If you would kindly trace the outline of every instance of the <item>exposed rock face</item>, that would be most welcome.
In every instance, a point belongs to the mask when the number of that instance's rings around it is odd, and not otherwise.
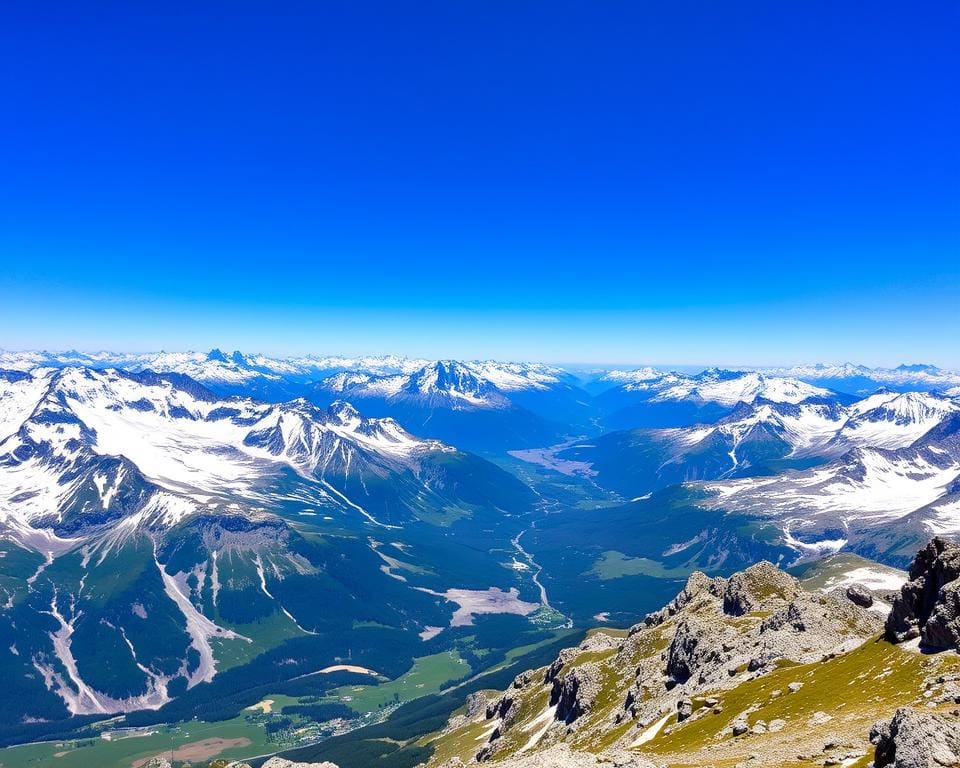
[[[335,764],[330,762],[312,763],[295,762],[278,757],[273,757],[263,764],[262,768],[339,768]]]
[[[679,612],[696,598],[703,593],[711,594],[715,597],[722,595],[727,581],[721,578],[711,578],[700,571],[695,571],[689,576],[684,588],[677,595],[674,599],[663,608],[646,616],[643,625],[639,625],[633,629],[638,632],[642,627],[658,626]]]
[[[870,730],[870,741],[876,745],[875,766],[879,768],[890,766],[897,768],[944,768],[960,765],[960,720],[929,713],[923,713],[907,708],[897,710],[891,721],[879,723]]]
[[[295,762],[279,757],[272,757],[263,764],[261,768],[339,768],[336,764],[330,762],[314,763]],[[227,768],[251,768],[248,763],[240,762],[228,763]],[[169,766],[169,762],[165,765]]]
[[[908,702],[936,707],[960,702],[960,670],[954,670],[947,655],[937,656],[940,661],[917,668],[919,656],[877,640],[885,621],[881,612],[867,608],[857,592],[848,597],[845,587],[828,592],[805,590],[800,582],[767,562],[725,579],[694,573],[674,600],[625,634],[599,629],[575,648],[564,649],[551,665],[519,676],[500,694],[485,694],[489,706],[470,705],[468,715],[456,714],[442,738],[463,761],[513,768],[577,768],[599,764],[644,765],[642,755],[693,743],[694,750],[672,753],[679,763],[741,765],[748,756],[758,767],[771,768],[801,753],[823,765],[839,764],[865,756],[870,723]],[[871,697],[875,679],[888,704],[872,713],[855,712],[856,730],[852,732],[844,705]],[[910,675],[891,689],[880,662],[891,667],[900,655]],[[856,694],[845,689],[835,702],[824,691],[832,686],[831,667],[846,682],[856,685]],[[851,668],[862,662],[873,677],[850,675]],[[752,697],[746,702],[734,693],[748,685]],[[675,734],[686,730],[692,738],[678,741]],[[764,683],[762,678],[777,671],[780,677]],[[796,676],[781,671],[796,664]],[[829,742],[825,742],[824,726],[831,728]],[[807,688],[814,692],[809,697],[797,694]],[[600,748],[596,757],[582,753]]]
[[[741,572],[737,573],[730,577],[723,595],[723,612],[731,616],[741,616],[754,611],[762,610],[765,604],[773,600],[790,600],[798,595],[802,590],[797,581],[767,561],[762,561]]]
[[[919,552],[909,570],[909,579],[894,602],[886,623],[886,637],[895,643],[919,638],[924,645],[936,649],[960,648],[960,546],[937,537]]]
[[[722,660],[722,634],[718,633],[714,627],[691,616],[683,619],[678,624],[675,634],[667,652],[666,674],[676,683],[686,683],[696,671],[702,669],[705,665]]]
[[[560,679],[555,679],[549,702],[557,707],[555,718],[568,724],[572,723],[584,714],[590,711],[601,689],[601,673],[598,663],[587,663],[573,669]]]
[[[498,768],[653,768],[654,764],[637,755],[626,753],[607,754],[602,757],[592,754],[573,750],[563,743],[529,755],[516,757],[495,763]],[[466,764],[457,757],[443,764],[441,768],[465,768]]]

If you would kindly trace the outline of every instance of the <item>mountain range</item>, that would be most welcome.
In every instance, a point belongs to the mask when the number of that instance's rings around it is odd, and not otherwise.
[[[3,699],[7,723],[54,721],[73,715],[99,715],[160,707],[231,668],[262,664],[261,674],[276,674],[281,659],[268,657],[271,649],[299,641],[293,660],[284,655],[284,676],[333,664],[347,650],[379,671],[403,667],[403,656],[450,625],[459,604],[445,595],[453,586],[466,590],[458,599],[469,604],[473,588],[507,596],[505,611],[531,612],[516,591],[535,594],[517,571],[500,565],[505,555],[484,549],[462,554],[463,542],[496,541],[506,551],[519,526],[509,516],[530,511],[534,498],[529,488],[490,462],[438,442],[414,437],[392,420],[366,418],[342,401],[322,410],[302,399],[276,405],[238,397],[222,398],[181,374],[65,368],[0,375],[0,572],[5,605],[0,630],[12,651],[0,656],[5,676],[16,680],[19,696]]]
[[[720,578],[765,559],[784,567],[855,555],[902,568],[931,535],[960,538],[960,402],[951,373],[923,365],[879,371],[850,366],[682,373],[651,369],[581,371],[534,363],[330,357],[277,358],[216,351],[151,355],[0,353],[0,649],[0,667],[11,693],[0,700],[0,742],[44,740],[122,715],[124,728],[167,728],[195,718],[246,722],[245,710],[269,694],[290,702],[292,723],[319,722],[323,737],[404,711],[423,692],[400,682],[430,663],[446,670],[431,690],[452,691],[542,653],[571,632],[596,624],[628,627],[670,598],[695,569]],[[310,728],[284,736],[287,747],[320,737]],[[375,713],[351,700],[357,690],[376,700]]]

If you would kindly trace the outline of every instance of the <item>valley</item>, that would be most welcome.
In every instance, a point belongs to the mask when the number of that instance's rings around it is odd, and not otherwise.
[[[695,570],[721,578],[762,560],[802,569],[840,557],[823,581],[833,589],[852,582],[884,587],[929,536],[960,533],[955,507],[960,479],[960,402],[942,391],[881,389],[863,397],[764,372],[615,372],[584,381],[558,367],[391,359],[291,361],[211,353],[205,356],[100,359],[94,364],[2,353],[10,369],[0,375],[0,642],[0,668],[18,694],[3,700],[0,766],[131,766],[165,750],[177,761],[249,758],[282,752],[364,768],[384,754],[400,768],[428,760],[436,745],[420,738],[483,687],[500,687],[601,624],[609,634],[634,625],[674,597]]]

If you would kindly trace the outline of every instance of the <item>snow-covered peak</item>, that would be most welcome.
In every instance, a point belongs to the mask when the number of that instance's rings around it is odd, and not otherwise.
[[[664,371],[651,367],[647,366],[638,369],[622,370],[612,370],[605,373],[601,378],[602,381],[607,381],[619,384],[625,384],[657,381],[667,375]]]
[[[874,525],[902,517],[946,497],[960,476],[960,458],[932,448],[913,448],[896,451],[871,448],[856,448],[830,464],[808,470],[771,477],[707,483],[703,487],[713,495],[706,505],[769,517],[783,516],[790,538],[790,527],[812,527],[818,517],[827,516],[831,525]],[[960,531],[960,518],[952,521],[952,532]],[[941,517],[938,524],[946,525]]]
[[[373,375],[365,372],[342,371],[323,380],[319,386],[325,392],[350,399],[379,398],[400,401],[417,401],[423,404],[458,409],[502,409],[511,406],[509,395],[524,391],[544,392],[551,387],[563,386],[563,370],[545,365],[517,363],[501,363],[492,361],[468,362],[453,360],[441,360],[428,363],[408,373],[382,376]]]
[[[834,394],[829,390],[811,385],[796,379],[770,376],[751,371],[729,371],[718,369],[709,369],[696,376],[682,378],[661,390],[653,399],[657,401],[690,400],[715,403],[729,407],[739,402],[752,402],[758,398],[774,402],[797,403],[814,398],[830,398]]]
[[[839,403],[814,399],[796,403],[776,402],[757,397],[751,404],[743,402],[728,415],[714,424],[663,431],[672,443],[685,449],[718,436],[735,445],[755,434],[754,429],[763,428],[766,436],[775,436],[790,448],[792,456],[838,456],[854,448],[880,448],[894,450],[911,446],[953,414],[960,412],[960,405],[950,399],[926,393],[884,393],[875,394],[848,406]]]
[[[862,381],[866,383],[873,382],[901,389],[936,390],[945,390],[960,386],[960,372],[942,369],[932,365],[922,364],[899,365],[893,368],[870,367],[848,363],[832,364],[818,364],[756,369],[768,375],[792,377],[812,382],[840,382],[844,380]]]
[[[322,481],[328,472],[342,478],[359,471],[381,474],[403,470],[416,471],[421,461],[433,453],[455,451],[439,442],[414,438],[391,419],[366,419],[349,403],[339,402],[324,411],[302,399],[272,406],[245,398],[217,398],[195,383],[174,374],[162,376],[73,367],[25,374],[0,375],[0,529],[16,524],[23,533],[36,521],[66,525],[64,514],[88,516],[95,511],[102,523],[130,509],[153,510],[151,521],[168,525],[214,501],[241,500],[246,504],[265,503],[264,490],[286,466],[304,476]]]
[[[491,383],[504,393],[525,390],[544,390],[561,383],[565,373],[562,369],[544,364],[532,363],[501,362],[489,360],[464,363],[478,378]]]

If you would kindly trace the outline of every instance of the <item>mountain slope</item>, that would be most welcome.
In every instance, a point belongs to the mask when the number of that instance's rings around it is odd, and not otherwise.
[[[245,684],[230,671],[244,668],[252,682],[267,674],[281,680],[334,665],[345,647],[379,673],[398,674],[412,662],[412,650],[453,623],[461,602],[480,605],[471,590],[486,590],[501,602],[485,611],[525,616],[538,607],[519,598],[537,593],[528,576],[503,566],[504,555],[534,497],[526,486],[488,462],[438,442],[413,437],[391,419],[367,419],[345,402],[321,409],[303,400],[272,405],[242,398],[223,399],[182,375],[68,368],[2,376],[4,436],[0,442],[0,592],[6,599],[0,630],[14,650],[0,658],[0,670],[22,682],[21,696],[9,702],[6,722],[15,730],[24,718],[54,723],[73,715],[98,715],[161,707],[177,699],[203,699],[202,683],[221,685],[239,696]],[[270,653],[291,643],[300,650],[274,659]],[[438,645],[460,641],[454,631]],[[465,550],[465,542],[489,544]]]
[[[319,383],[311,398],[321,403],[337,398],[346,398],[371,414],[389,414],[412,431],[478,450],[501,450],[556,443],[567,431],[585,423],[591,412],[587,396],[567,381],[562,372],[545,366],[451,361],[437,361],[410,373],[385,376],[347,372],[335,375]]]
[[[847,406],[834,402],[807,401],[795,404],[755,399],[751,404],[741,403],[728,415],[713,424],[662,430],[642,429],[611,433],[559,453],[559,457],[583,464],[599,484],[632,498],[677,482],[769,474],[789,468],[803,468],[837,457],[857,446],[894,450],[907,447],[955,413],[960,412],[960,405],[953,399],[926,393],[895,393],[884,390]]]
[[[883,614],[855,603],[843,590],[807,592],[802,584],[765,562],[723,580],[694,573],[673,601],[626,632],[598,630],[578,647],[565,649],[550,666],[520,674],[504,692],[476,693],[439,733],[423,741],[433,749],[428,765],[452,768],[474,760],[510,768],[546,765],[733,765],[749,759],[750,764],[780,766],[794,761],[865,766],[873,753],[872,726],[899,707],[911,706],[938,713],[948,728],[957,728],[954,698],[960,693],[955,684],[960,666],[955,652],[926,657],[880,638]],[[906,757],[906,737],[901,748]]]
[[[624,429],[640,427],[678,427],[711,422],[729,413],[740,402],[751,403],[759,399],[777,403],[797,404],[806,401],[838,402],[841,398],[829,390],[807,384],[797,379],[770,376],[750,371],[731,371],[713,368],[692,376],[675,373],[662,373],[649,369],[641,369],[636,372],[616,372],[608,375],[608,380],[617,385],[597,395],[596,400],[604,415],[606,429]]]

